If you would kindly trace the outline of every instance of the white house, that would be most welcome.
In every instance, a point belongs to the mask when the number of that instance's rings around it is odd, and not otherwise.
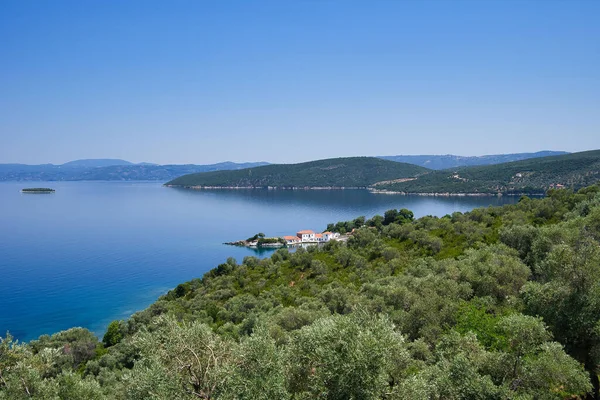
[[[291,244],[289,245],[301,243],[302,240],[299,237],[295,236],[285,236],[283,237],[287,244]]]
[[[335,240],[339,238],[341,234],[327,231],[323,233],[316,233],[311,230],[302,230],[297,232],[296,236],[283,236],[283,238],[289,246],[290,245],[305,243],[321,243],[328,242],[331,240]]]
[[[297,237],[303,242],[316,242],[316,237],[314,231],[310,230],[304,230],[297,232]]]
[[[323,236],[323,241],[326,242],[327,242],[333,239],[337,239],[340,235],[339,233],[334,233],[327,231],[322,234]]]

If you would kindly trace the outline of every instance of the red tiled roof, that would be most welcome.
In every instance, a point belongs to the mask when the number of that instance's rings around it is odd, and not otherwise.
[[[315,233],[311,230],[300,230],[302,231],[298,231],[297,234],[313,234]]]

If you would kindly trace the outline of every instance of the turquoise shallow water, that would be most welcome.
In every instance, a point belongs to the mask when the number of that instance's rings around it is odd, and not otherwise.
[[[515,197],[478,197],[448,198],[374,194],[359,190],[319,191],[193,191],[163,187],[157,182],[2,182],[0,189],[0,337],[7,331],[21,340],[28,340],[75,326],[84,326],[101,336],[110,320],[126,318],[134,312],[148,306],[159,296],[179,283],[198,277],[231,256],[241,260],[245,256],[257,254],[249,249],[226,246],[222,242],[246,238],[260,231],[270,235],[292,234],[301,229],[325,230],[327,223],[351,219],[361,215],[370,217],[391,208],[410,208],[418,217],[429,214],[441,216],[456,211],[466,211],[476,207],[517,202]],[[21,194],[21,187],[55,187],[55,194]]]

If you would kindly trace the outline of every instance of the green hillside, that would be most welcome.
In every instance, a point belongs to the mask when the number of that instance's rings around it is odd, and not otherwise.
[[[597,398],[600,349],[600,186],[593,186],[579,191],[553,190],[543,199],[522,198],[517,204],[456,213],[440,218],[428,216],[415,220],[409,210],[391,210],[367,220],[363,217],[333,225],[354,231],[347,242],[333,242],[291,252],[282,248],[267,258],[245,257],[241,264],[232,257],[201,277],[177,286],[145,310],[124,321],[112,321],[101,342],[87,329],[74,328],[24,344],[15,342],[9,335],[0,339],[0,399],[49,399],[140,400],[144,399],[281,400],[320,399],[403,400],[462,399],[555,400]]]
[[[165,185],[172,186],[195,187],[251,187],[255,188],[278,187],[368,187],[376,182],[413,177],[428,172],[426,168],[414,165],[384,160],[372,157],[351,157],[320,160],[296,164],[276,164],[233,171],[219,171],[186,175],[170,181]]]
[[[434,171],[418,176],[415,180],[376,185],[375,189],[413,193],[531,193],[543,194],[547,189],[560,185],[576,189],[590,185],[600,181],[600,150],[591,151],[532,159],[494,165],[458,168],[439,171]]]

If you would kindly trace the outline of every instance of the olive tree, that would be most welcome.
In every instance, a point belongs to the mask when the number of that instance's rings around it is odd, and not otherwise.
[[[362,311],[346,315],[336,315],[321,319],[293,333],[289,344],[286,348],[287,387],[295,399],[378,399],[388,391],[394,375],[407,363],[408,357],[403,337],[395,331],[392,323],[384,317],[372,316]]]

